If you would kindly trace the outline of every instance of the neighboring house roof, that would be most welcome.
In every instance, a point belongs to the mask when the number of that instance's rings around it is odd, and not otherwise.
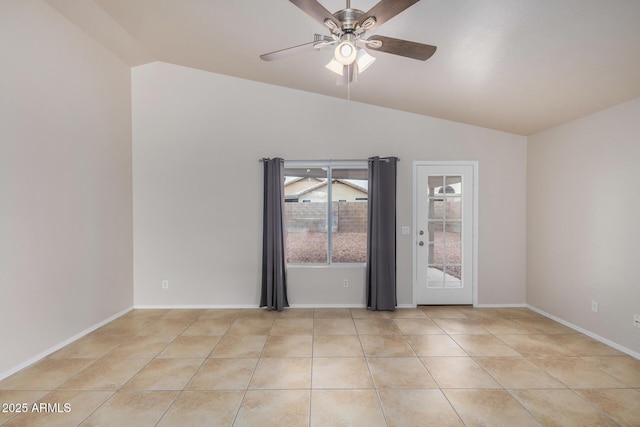
[[[285,184],[285,198],[292,198],[299,197],[310,192],[327,185],[326,179],[318,183],[311,185],[296,193],[286,194],[286,187],[291,183],[299,181],[299,179],[295,179]],[[344,179],[334,179],[333,182],[339,182],[353,188],[366,194],[368,194],[368,189]]]
[[[291,184],[302,180],[306,178],[302,177],[292,177],[286,176],[288,177],[285,177],[284,185],[285,187]]]
[[[336,179],[336,181],[338,181],[344,184],[354,188],[368,194],[368,188],[366,187],[361,186],[355,183],[350,180],[342,179]]]
[[[288,185],[285,185],[285,198],[298,198],[302,195],[310,192],[327,185],[326,180],[325,180],[309,186],[295,193],[287,194],[286,191],[286,186]],[[296,181],[291,181],[294,182]]]

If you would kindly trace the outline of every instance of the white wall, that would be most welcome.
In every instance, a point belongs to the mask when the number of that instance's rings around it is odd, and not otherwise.
[[[0,378],[25,362],[132,305],[132,215],[130,69],[41,0],[3,0],[0,4],[0,318],[3,345],[0,353]]]
[[[400,157],[398,176],[398,227],[412,224],[412,161],[417,160],[478,160],[480,173],[479,220],[479,303],[484,304],[521,304],[525,303],[526,138],[515,135],[371,106],[162,63],[154,63],[133,68],[134,284],[135,305],[257,305],[259,301],[261,258],[262,168],[258,158],[279,156],[288,159],[366,158],[372,155],[395,155]],[[361,266],[289,270],[289,299],[292,304],[358,305],[364,303],[364,270]],[[411,236],[398,235],[398,303],[412,304],[412,253]],[[169,289],[161,290],[161,280],[169,279]],[[343,278],[351,280],[349,289],[342,286]]]
[[[640,330],[632,326],[632,313],[640,314],[640,266],[638,254],[640,207],[637,189],[640,178],[640,98],[634,100],[529,137],[528,147],[528,222],[527,303],[640,354]],[[591,312],[591,301],[598,301],[599,313]]]

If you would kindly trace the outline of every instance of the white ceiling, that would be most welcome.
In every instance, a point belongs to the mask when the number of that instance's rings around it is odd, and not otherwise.
[[[423,62],[379,52],[371,52],[378,60],[349,87],[350,100],[526,135],[531,134],[640,96],[640,0],[422,0],[366,35],[379,34],[438,46],[433,58]],[[335,75],[324,68],[332,54],[330,50],[310,51],[280,61],[266,62],[259,59],[260,54],[312,41],[314,33],[329,34],[327,30],[287,0],[45,0],[52,6],[132,66],[156,60],[346,99],[348,87],[335,85]],[[331,13],[344,8],[344,1],[319,0]],[[377,0],[351,0],[351,7],[367,11]]]

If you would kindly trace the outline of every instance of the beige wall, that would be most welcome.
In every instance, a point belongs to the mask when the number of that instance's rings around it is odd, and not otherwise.
[[[412,237],[399,234],[400,226],[411,226],[413,214],[413,160],[479,160],[479,304],[525,304],[526,137],[298,91],[157,62],[133,68],[133,132],[135,305],[257,305],[259,300],[261,261],[262,166],[258,158],[279,156],[288,159],[363,159],[373,155],[399,155],[398,177],[398,303],[412,305]],[[290,269],[289,290],[292,304],[358,305],[364,303],[364,266],[336,267]],[[161,280],[169,279],[169,290],[161,289]],[[343,288],[343,279],[349,279],[350,288]],[[351,88],[353,97],[357,98],[357,85]]]
[[[636,196],[640,175],[640,98],[531,136],[528,145],[528,189],[527,302],[531,305],[640,354],[640,329],[632,327],[632,314],[640,314],[640,266],[637,247],[640,240],[640,199]],[[591,300],[599,303],[599,313],[591,312]]]
[[[0,352],[0,378],[22,364],[132,305],[132,223],[130,69],[41,0],[2,0],[0,4],[0,321],[2,327],[2,348]]]

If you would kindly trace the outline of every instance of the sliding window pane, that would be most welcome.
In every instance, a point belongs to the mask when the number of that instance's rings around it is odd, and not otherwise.
[[[327,205],[328,198],[327,171],[322,168],[306,168],[290,169],[284,168],[285,181],[284,183],[285,203],[286,255],[286,263],[327,263],[328,236]]]
[[[332,225],[332,263],[365,263],[367,254],[367,238],[368,172],[367,168],[332,168],[332,183],[331,187],[332,209],[331,221]]]

